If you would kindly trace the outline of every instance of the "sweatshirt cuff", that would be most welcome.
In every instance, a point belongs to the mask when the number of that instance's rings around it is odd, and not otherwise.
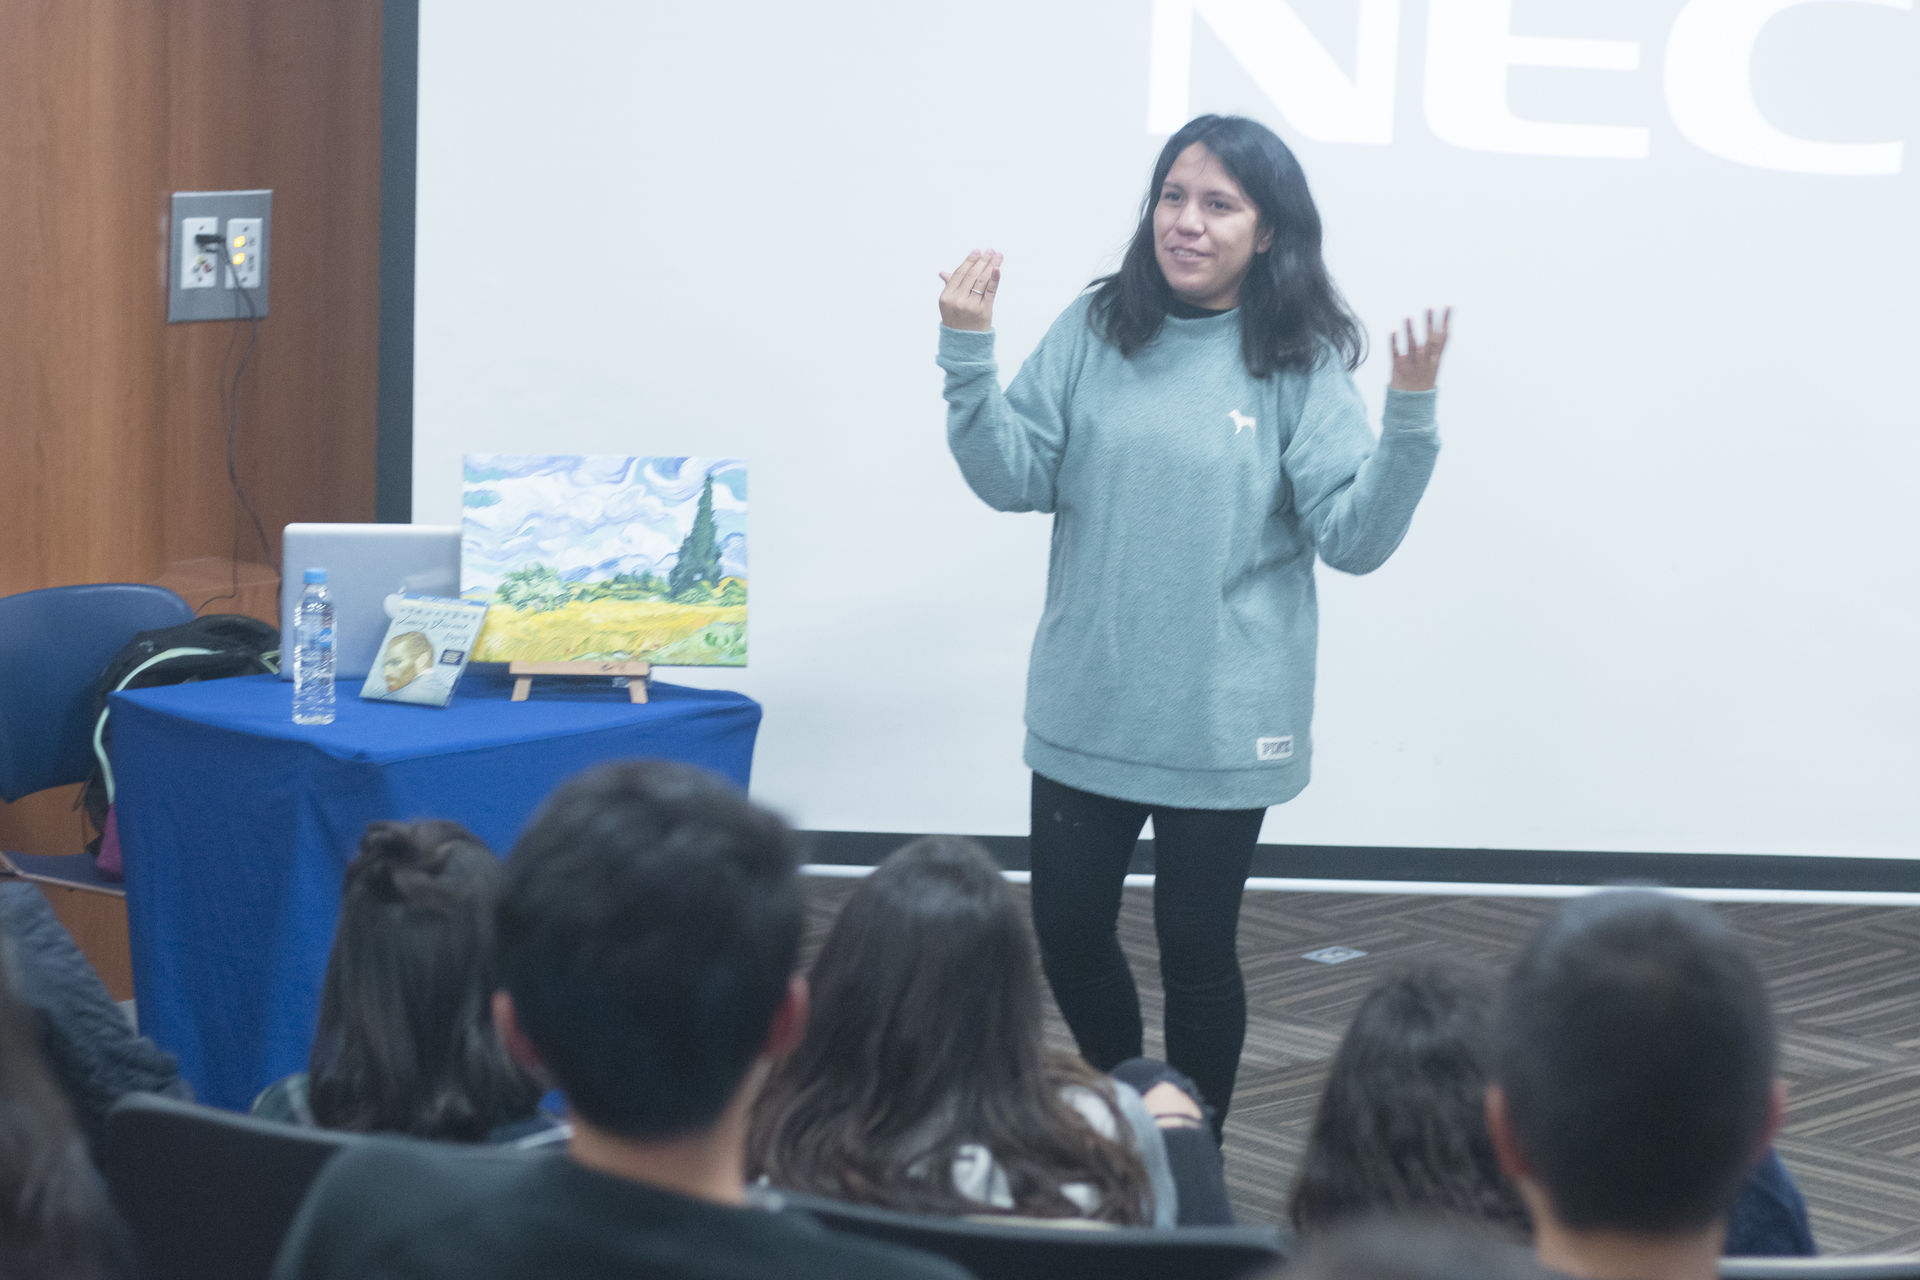
[[[1436,408],[1437,390],[1414,392],[1388,387],[1383,414],[1383,427],[1401,431],[1437,431]]]
[[[957,330],[944,325],[940,327],[939,345],[937,358],[940,363],[969,364],[992,363],[994,358],[994,331]]]

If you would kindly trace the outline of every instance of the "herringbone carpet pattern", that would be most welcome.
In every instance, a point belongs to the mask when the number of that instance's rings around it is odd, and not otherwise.
[[[1920,908],[1738,904],[1720,907],[1748,944],[1771,989],[1782,1038],[1782,1069],[1790,1089],[1789,1116],[1778,1148],[1807,1198],[1818,1242],[1829,1253],[1920,1252]],[[1251,1021],[1225,1149],[1235,1210],[1243,1221],[1278,1221],[1331,1055],[1360,999],[1393,966],[1427,960],[1477,963],[1499,972],[1552,903],[1539,900],[1378,895],[1249,893],[1242,916],[1241,944]],[[1128,889],[1120,929],[1146,1005],[1149,1054],[1157,1053],[1160,1004],[1149,890]],[[810,880],[809,944],[815,943],[855,881]],[[1366,957],[1331,966],[1301,959],[1305,953],[1330,945],[1365,951]],[[1055,1015],[1049,1032],[1063,1048],[1072,1044]]]

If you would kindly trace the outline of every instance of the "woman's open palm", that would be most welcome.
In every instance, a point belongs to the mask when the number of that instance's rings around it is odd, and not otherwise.
[[[983,332],[991,329],[993,305],[1000,279],[1003,255],[990,249],[985,251],[975,250],[952,272],[939,273],[945,285],[939,301],[942,323],[948,328]]]

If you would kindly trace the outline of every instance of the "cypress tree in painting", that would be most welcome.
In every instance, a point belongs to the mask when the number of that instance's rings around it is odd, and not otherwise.
[[[669,592],[675,598],[681,598],[697,590],[701,583],[717,583],[722,575],[712,502],[713,479],[710,473],[705,480],[692,528],[680,547],[676,562],[669,574]]]

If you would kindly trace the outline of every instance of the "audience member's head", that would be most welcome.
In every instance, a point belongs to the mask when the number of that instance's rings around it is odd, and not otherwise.
[[[1721,1222],[1778,1124],[1781,1098],[1774,1076],[1775,1036],[1763,984],[1729,929],[1704,905],[1647,890],[1600,893],[1572,902],[1545,923],[1524,950],[1507,986],[1497,1018],[1488,1121],[1503,1164],[1529,1203],[1548,1265],[1595,1274],[1565,1251],[1565,1240],[1580,1237],[1644,1237],[1717,1246]]]
[[[804,1027],[804,986],[794,978],[803,911],[791,835],[785,824],[717,776],[683,765],[647,760],[603,765],[567,781],[544,805],[512,851],[498,913],[499,1021],[565,1092],[577,1123],[617,1139],[653,1142],[711,1130],[735,1101],[746,1102],[757,1064],[786,1050]]]
[[[323,984],[318,1028],[309,1066],[308,1099],[315,1122],[327,1128],[408,1133],[420,1137],[480,1141],[494,1128],[532,1115],[540,1088],[507,1054],[491,1022],[493,912],[502,872],[497,859],[470,831],[455,822],[376,822],[367,829],[358,854],[347,868],[339,925]]]
[[[1483,1120],[1496,995],[1490,980],[1467,970],[1431,966],[1394,974],[1365,997],[1337,1050],[1291,1196],[1290,1216],[1295,1229],[1310,1235],[1354,1219],[1387,1212],[1456,1216],[1492,1224],[1519,1239],[1528,1231],[1527,1215],[1514,1188],[1501,1173]]]
[[[1489,1225],[1473,1223],[1454,1215],[1438,1218],[1375,1215],[1352,1218],[1310,1239],[1295,1259],[1259,1280],[1549,1280],[1523,1245]]]
[[[16,996],[0,938],[0,1275],[10,1280],[113,1280],[134,1275],[125,1233],[90,1159],[66,1098],[42,1059],[37,1018]]]
[[[1043,1040],[1043,998],[1032,931],[993,860],[974,842],[956,837],[927,837],[897,850],[849,896],[811,970],[813,1017],[801,1047],[778,1068],[756,1112],[750,1166],[783,1187],[923,1212],[978,1213],[994,1208],[1032,1216],[1083,1216],[1134,1223],[1148,1211],[1147,1181],[1139,1157],[1121,1135],[1103,1137],[1067,1096],[1075,1088],[1094,1091],[1112,1109],[1112,1086],[1077,1059],[1048,1053]],[[964,1147],[1005,1174],[1004,1204],[962,1193],[954,1175]],[[1064,1187],[1085,1188],[1076,1200]]]

